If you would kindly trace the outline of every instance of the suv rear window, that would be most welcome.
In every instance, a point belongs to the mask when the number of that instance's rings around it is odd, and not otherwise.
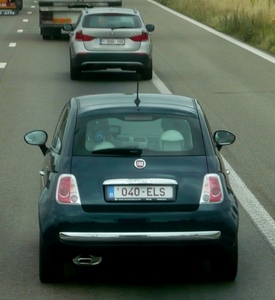
[[[92,14],[94,15],[89,15],[85,16],[83,22],[82,26],[85,28],[141,28],[142,26],[141,22],[138,16],[125,14]]]

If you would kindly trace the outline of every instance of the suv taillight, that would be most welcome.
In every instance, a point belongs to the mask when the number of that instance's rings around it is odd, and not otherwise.
[[[223,201],[223,191],[221,183],[220,178],[217,174],[206,174],[204,178],[201,196],[200,198],[200,202],[201,204],[206,203],[219,203]]]
[[[77,41],[81,41],[85,42],[86,41],[90,41],[94,39],[94,37],[92,36],[87,35],[83,34],[84,33],[80,30],[81,31],[76,32],[75,36],[75,40]]]
[[[142,32],[142,34],[135,36],[131,37],[130,39],[136,42],[148,41],[149,39],[149,34],[145,32]]]
[[[75,204],[80,205],[81,203],[78,188],[76,179],[74,175],[68,174],[61,174],[58,180],[56,192],[56,201],[61,204]]]

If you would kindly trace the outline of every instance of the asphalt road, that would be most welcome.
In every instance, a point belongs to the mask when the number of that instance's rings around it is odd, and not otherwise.
[[[23,9],[18,16],[0,18],[0,192],[0,299],[7,300],[97,299],[101,300],[114,299],[212,299],[275,299],[274,283],[275,277],[275,250],[268,242],[246,211],[240,206],[241,217],[239,242],[240,248],[239,272],[235,281],[231,283],[212,281],[209,275],[208,266],[188,262],[188,257],[180,264],[169,257],[156,258],[152,261],[142,261],[137,257],[126,258],[98,268],[80,269],[67,266],[68,281],[61,284],[41,284],[38,277],[38,237],[37,204],[39,189],[39,171],[43,160],[38,148],[27,146],[23,140],[23,134],[33,129],[45,129],[51,137],[60,112],[66,101],[73,96],[106,92],[136,92],[135,76],[130,73],[115,72],[94,74],[79,82],[72,82],[69,77],[68,40],[43,41],[39,33],[37,4],[32,0],[25,0]],[[274,190],[275,142],[273,129],[275,109],[274,95],[275,69],[274,64],[207,31],[174,15],[146,0],[124,0],[124,6],[135,7],[140,10],[146,23],[154,23],[157,30],[153,33],[154,45],[154,72],[172,93],[195,97],[200,101],[206,112],[213,129],[229,129],[238,136],[235,144],[222,150],[223,155],[252,192],[271,215],[275,216]],[[151,80],[140,83],[140,92],[159,92]]]

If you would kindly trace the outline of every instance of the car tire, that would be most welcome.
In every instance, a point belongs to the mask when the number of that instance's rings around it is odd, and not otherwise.
[[[43,40],[50,40],[51,38],[52,37],[48,35],[44,35],[42,36]]]
[[[117,1],[112,3],[108,3],[108,6],[111,7],[111,6],[116,7],[121,7],[122,5],[122,0],[120,2],[119,0]]]
[[[19,10],[22,10],[23,6],[23,0],[19,0],[18,4],[19,2],[18,6]]]
[[[79,80],[81,78],[82,74],[82,73],[81,69],[77,67],[73,67],[72,62],[72,60],[70,60],[70,76],[71,80]]]
[[[141,78],[144,80],[151,80],[153,76],[153,68],[151,63],[151,66],[148,68],[143,69],[140,73],[141,74]]]
[[[64,263],[61,258],[56,251],[51,250],[45,246],[45,245],[41,236],[40,238],[39,247],[39,271],[40,281],[43,283],[48,283],[59,282],[63,280],[64,276]]]
[[[226,252],[219,256],[211,260],[211,272],[214,278],[219,280],[223,280],[232,281],[236,278],[237,274],[238,266],[238,242],[236,242],[232,249],[230,251]]]

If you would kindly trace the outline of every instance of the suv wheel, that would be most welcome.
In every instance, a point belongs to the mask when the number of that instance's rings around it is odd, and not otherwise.
[[[82,74],[82,73],[81,69],[77,67],[73,67],[72,62],[72,60],[70,60],[70,76],[71,80],[79,80],[81,78]]]
[[[153,68],[151,63],[151,66],[148,68],[143,69],[140,73],[141,74],[141,78],[144,80],[151,80],[152,78],[153,72]]]

